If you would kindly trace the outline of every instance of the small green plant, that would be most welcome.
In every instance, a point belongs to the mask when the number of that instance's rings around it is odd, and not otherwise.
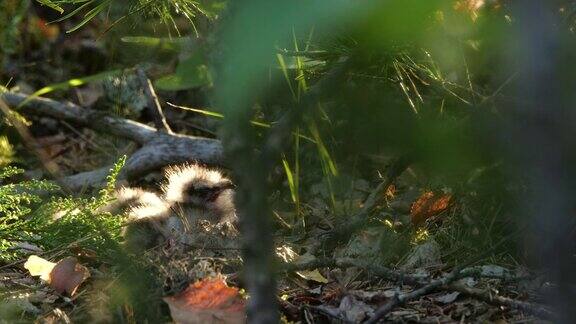
[[[32,244],[46,251],[53,249],[74,245],[91,249],[97,252],[99,256],[105,257],[111,254],[116,253],[120,236],[122,221],[122,217],[114,217],[108,213],[99,212],[99,208],[111,200],[115,181],[121,168],[124,164],[126,158],[122,158],[112,169],[107,179],[109,184],[95,197],[54,197],[46,201],[39,193],[57,193],[58,187],[50,182],[34,180],[26,181],[16,184],[3,184],[0,188],[0,261],[9,261],[23,256],[23,251],[19,250],[17,245],[24,243]],[[7,167],[0,174],[0,179],[4,179],[24,172],[19,169]]]
[[[16,184],[3,184],[0,188],[0,261],[7,261],[15,258],[19,256],[19,252],[16,248],[18,243],[25,242],[34,244],[40,239],[37,235],[37,229],[42,228],[47,220],[46,217],[40,216],[40,206],[43,199],[36,192],[44,191],[55,192],[58,188],[49,182],[32,180],[33,181],[26,181]],[[10,177],[23,173],[23,170],[11,167],[6,167],[0,173],[0,179],[3,182]]]

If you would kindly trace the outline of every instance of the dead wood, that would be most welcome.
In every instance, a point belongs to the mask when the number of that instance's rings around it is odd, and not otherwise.
[[[427,284],[417,289],[405,294],[397,294],[388,302],[377,309],[372,317],[363,323],[369,324],[377,323],[394,308],[407,302],[423,296],[435,291],[441,287],[449,284],[460,278],[471,275],[470,271],[463,271],[459,268],[457,268],[447,275],[439,279],[433,280]]]
[[[30,98],[24,94],[12,92],[2,92],[0,98],[13,108],[23,104],[18,111],[25,114],[45,116],[51,117],[57,120],[62,120],[93,129],[93,130],[118,136],[131,140],[142,146],[128,158],[119,178],[129,180],[151,171],[167,165],[193,161],[210,165],[223,165],[223,149],[219,140],[169,133],[135,121],[110,115],[100,111],[84,108],[69,102],[61,102],[41,97]],[[73,191],[78,191],[84,188],[97,188],[105,182],[105,178],[110,165],[103,168],[62,178],[62,181]]]
[[[542,305],[517,300],[490,293],[481,289],[469,287],[452,282],[465,277],[488,278],[495,278],[503,280],[517,280],[521,278],[506,275],[498,276],[483,273],[481,266],[465,268],[458,267],[444,277],[434,280],[422,276],[406,274],[377,264],[371,264],[360,260],[320,258],[302,263],[285,263],[282,270],[290,272],[328,267],[336,267],[341,268],[358,267],[378,277],[389,281],[401,283],[419,287],[411,292],[394,296],[389,302],[378,308],[372,317],[365,323],[376,323],[396,307],[408,302],[439,290],[450,291],[455,291],[467,296],[493,305],[509,307],[531,314],[543,319],[554,319],[553,312]]]
[[[472,298],[480,300],[492,305],[509,307],[510,308],[520,310],[526,313],[531,314],[543,319],[547,319],[551,320],[557,318],[552,311],[541,305],[517,300],[510,298],[497,295],[481,289],[469,287],[462,284],[455,283],[441,288],[442,290],[451,291],[455,291]]]

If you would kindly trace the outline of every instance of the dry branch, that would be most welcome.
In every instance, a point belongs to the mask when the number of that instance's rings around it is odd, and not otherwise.
[[[223,149],[219,140],[161,132],[155,128],[138,122],[114,116],[98,111],[81,107],[69,102],[61,102],[50,99],[39,97],[30,98],[26,95],[12,92],[2,92],[0,97],[13,107],[23,106],[17,111],[25,114],[38,115],[51,117],[57,120],[63,120],[101,132],[119,136],[136,142],[142,146],[129,157],[119,179],[132,179],[138,176],[167,165],[192,161],[212,165],[223,165]],[[62,180],[72,191],[77,191],[85,187],[99,187],[105,181],[105,177],[110,167],[106,166],[100,169],[67,177]]]
[[[15,108],[24,103],[25,103],[21,108],[17,109],[20,113],[45,116],[51,117],[57,120],[65,120],[72,123],[83,126],[88,127],[101,132],[105,132],[132,140],[140,144],[144,144],[152,139],[156,136],[157,132],[155,128],[133,121],[126,119],[108,115],[103,112],[83,108],[75,104],[68,102],[61,102],[46,98],[38,97],[27,99],[30,97],[24,94],[11,92],[5,92],[0,95],[11,107]]]
[[[438,290],[451,291],[457,291],[464,295],[498,306],[504,306],[520,310],[544,319],[554,319],[554,315],[552,311],[541,305],[517,300],[492,294],[477,288],[468,287],[461,284],[455,284],[454,281],[465,277],[476,277],[497,278],[503,280],[517,280],[518,278],[507,275],[497,276],[483,273],[481,265],[463,269],[459,267],[447,275],[439,279],[433,280],[423,276],[405,274],[380,265],[367,263],[360,260],[342,259],[319,258],[303,263],[289,263],[283,265],[283,271],[297,271],[328,267],[337,267],[342,268],[357,267],[361,268],[378,277],[389,281],[408,284],[419,288],[409,293],[394,296],[389,302],[378,309],[373,316],[365,323],[375,323],[381,320],[387,314],[396,307],[401,305],[408,301],[421,297]]]
[[[520,301],[490,293],[481,289],[469,287],[464,285],[455,283],[441,288],[442,290],[451,291],[456,291],[462,294],[485,302],[493,305],[509,307],[513,309],[517,309],[536,316],[543,319],[555,319],[554,313],[545,307],[544,306],[528,302]]]
[[[459,267],[445,276],[439,279],[430,281],[429,283],[409,293],[403,294],[397,294],[387,303],[377,309],[372,317],[363,323],[370,324],[377,323],[394,308],[414,299],[424,296],[436,290],[441,287],[451,283],[460,278],[470,275],[470,273],[461,271]]]

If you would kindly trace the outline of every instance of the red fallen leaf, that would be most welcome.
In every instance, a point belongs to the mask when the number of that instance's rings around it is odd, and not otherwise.
[[[449,208],[452,201],[452,195],[448,194],[437,196],[433,192],[429,191],[424,193],[412,204],[410,212],[411,216],[411,220],[413,225],[417,226],[421,224],[430,218],[441,213]]]
[[[240,296],[237,288],[227,286],[224,280],[220,276],[215,278],[208,278],[189,285],[189,287],[181,293],[177,295],[163,298],[169,306],[172,318],[175,322],[181,324],[204,323],[218,323],[233,324],[246,322],[245,309],[245,300]]]
[[[76,258],[72,257],[65,258],[56,263],[51,262],[32,254],[24,265],[29,271],[32,276],[39,276],[44,280],[55,290],[60,293],[66,292],[71,296],[73,296],[80,285],[83,282],[90,276],[88,269],[77,262]]]
[[[51,272],[50,275],[50,286],[60,293],[66,292],[71,296],[73,296],[80,285],[83,282],[90,276],[88,269],[84,266],[78,263],[76,258],[72,257],[68,257],[59,261]]]

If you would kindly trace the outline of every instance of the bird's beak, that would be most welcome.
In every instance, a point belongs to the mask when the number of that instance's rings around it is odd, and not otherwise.
[[[221,188],[221,190],[230,189],[236,189],[236,187],[232,182],[228,182],[224,184]]]

